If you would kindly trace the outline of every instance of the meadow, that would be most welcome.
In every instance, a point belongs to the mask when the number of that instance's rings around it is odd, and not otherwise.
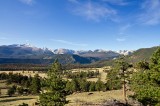
[[[115,99],[123,101],[122,96],[122,90],[111,90],[113,91],[108,91],[102,92],[104,91],[86,92],[76,92],[72,94],[67,96],[67,100],[70,102],[65,106],[77,106],[81,105],[85,103],[88,103],[99,104],[107,100],[111,99]],[[25,95],[19,96],[15,94],[13,97],[9,97],[7,94],[7,92],[8,88],[12,86],[14,84],[6,84],[8,83],[4,80],[0,80],[1,95],[0,98],[0,106],[18,106],[19,104],[26,103],[30,106],[35,106],[35,102],[38,101],[38,96],[30,95]],[[74,74],[74,72],[78,72],[85,71],[83,72],[92,71],[96,71],[98,70],[100,74],[99,73],[99,78],[104,82],[106,82],[106,77],[107,73],[103,70],[110,70],[110,67],[105,67],[101,68],[86,68],[69,70],[72,71]],[[8,73],[12,72],[14,74],[18,73],[23,75],[26,76],[35,76],[33,75],[37,74],[42,78],[47,77],[45,73],[40,72],[40,73],[37,71],[0,71],[0,73]],[[97,78],[89,78],[86,80],[91,81],[96,81],[99,79]]]

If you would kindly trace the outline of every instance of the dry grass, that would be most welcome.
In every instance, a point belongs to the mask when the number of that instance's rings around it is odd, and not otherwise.
[[[122,94],[122,90],[112,90],[114,91],[100,92],[87,92],[79,93],[75,93],[71,95],[67,96],[67,100],[69,100],[69,104],[66,104],[66,106],[78,106],[82,104],[83,103],[94,103],[98,104],[96,103],[101,103],[106,100],[112,99],[123,100]],[[0,97],[0,106],[18,106],[19,104],[26,103],[30,105],[28,106],[33,106],[34,103],[38,100],[38,96],[25,96],[13,97],[9,97],[3,96],[5,97]],[[91,94],[89,96],[89,93],[93,93]]]
[[[92,71],[99,71],[101,80],[105,82],[106,80],[105,81],[107,73],[103,72],[103,71],[106,67],[104,67],[102,68],[87,68],[73,69],[68,71],[76,72],[85,71],[83,72]],[[47,77],[46,73],[40,73],[37,71],[26,71],[18,70],[16,71],[0,71],[0,73],[8,73],[12,72],[14,74],[18,73],[23,75],[26,76],[32,76],[32,77],[36,74],[37,74],[41,77],[43,77],[41,78]],[[90,81],[96,81],[99,79],[97,78],[91,78],[86,80]],[[107,67],[109,70],[110,67]]]
[[[41,77],[43,77],[41,78],[47,77],[46,73],[40,73],[37,71],[24,71],[21,70],[17,71],[0,71],[0,73],[7,73],[7,74],[11,72],[14,74],[18,74],[16,73],[21,74],[25,76],[32,76],[32,77],[36,74],[37,74]]]
[[[116,90],[118,91],[99,92],[91,92],[93,93],[92,95],[88,95],[89,92],[82,93],[78,93],[67,96],[67,100],[68,100],[71,102],[65,106],[79,106],[77,105],[83,102],[92,102],[94,101],[96,103],[104,101],[104,100],[112,98],[119,99],[121,100],[122,99],[122,95],[120,90]],[[0,104],[0,106],[18,106],[19,104],[26,103],[30,105],[28,106],[33,106],[33,103],[37,101],[38,100],[38,96],[21,96],[13,97],[9,97],[6,95],[7,91],[7,89],[1,89]],[[36,71],[0,71],[0,73],[7,73],[12,72],[13,74],[18,73],[23,74],[21,75],[31,76],[35,76],[33,75],[37,74],[42,77],[46,77],[46,73],[39,73]],[[75,69],[71,71],[94,71],[98,70],[100,72],[100,76],[101,80],[105,82],[106,77],[107,73],[103,72],[104,68],[88,68],[84,69]],[[4,80],[0,80],[0,88],[8,87],[11,85],[7,85],[5,81]],[[96,81],[99,79],[97,78],[91,78],[86,80],[90,81]]]
[[[6,84],[6,81],[4,80],[0,80],[0,86],[1,90],[0,88],[1,93],[0,98],[0,106],[18,106],[19,104],[26,103],[30,105],[28,106],[33,106],[33,104],[37,101],[38,97],[39,96],[18,96],[8,97],[7,93],[8,89],[5,88],[7,88],[11,86],[12,86],[12,84],[10,85]]]
[[[7,85],[5,80],[0,80],[0,88],[1,88],[4,87],[2,88],[9,86]]]
[[[38,100],[38,96],[25,96],[11,97],[3,96],[1,97],[0,98],[0,106],[18,106],[19,104],[26,103],[30,106],[35,106],[33,104]]]
[[[84,71],[84,72],[91,71],[95,71],[93,72],[98,71],[99,71],[100,75],[100,77],[101,81],[106,82],[106,79],[107,73],[104,72],[105,69],[108,69],[109,71],[110,67],[105,67],[101,68],[87,68],[75,69],[69,70],[73,72],[77,72]],[[91,81],[95,81],[95,82],[99,79],[97,78],[90,78],[86,80]]]
[[[69,100],[69,104],[65,105],[68,106],[77,106],[83,103],[94,103],[98,104],[96,103],[101,103],[105,101],[106,100],[112,99],[116,99],[122,101],[123,101],[122,90],[111,90],[113,91],[99,92],[91,92],[77,93],[67,96],[67,100]],[[93,94],[88,94],[91,93]]]

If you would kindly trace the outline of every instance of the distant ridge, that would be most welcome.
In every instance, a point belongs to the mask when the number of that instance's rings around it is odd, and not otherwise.
[[[132,63],[138,62],[142,60],[144,60],[149,61],[150,59],[150,58],[154,52],[155,51],[160,47],[160,46],[154,46],[156,47],[146,48],[142,48],[137,50],[130,55],[126,57],[126,60]]]
[[[160,46],[154,46],[156,47],[146,48],[142,48],[135,51],[130,55],[125,56],[125,60],[130,63],[134,64],[140,61],[145,60],[149,62],[150,60],[150,58],[152,55]],[[113,65],[115,61],[116,60],[100,60],[102,61],[98,61],[94,63],[91,64],[94,66],[99,66],[100,67],[108,65]]]
[[[88,64],[93,63],[100,60],[110,60],[119,57],[119,56],[124,54],[125,55],[131,54],[134,52],[132,51],[126,51],[128,50],[122,51],[117,51],[119,52],[108,50],[98,49],[91,51],[93,50],[81,50],[77,51],[68,49],[56,49],[54,50],[46,48],[40,48],[33,46],[29,44],[15,44],[11,45],[4,45],[0,46],[0,61],[1,65],[3,63],[32,63],[39,64],[43,63],[47,64],[53,62],[57,57],[61,63],[66,64],[78,63],[83,64]]]

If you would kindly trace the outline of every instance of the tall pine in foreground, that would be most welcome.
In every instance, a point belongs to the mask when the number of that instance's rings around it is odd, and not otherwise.
[[[123,96],[126,103],[127,103],[127,96],[126,92],[127,92],[126,86],[128,77],[130,73],[129,74],[128,67],[129,69],[129,64],[123,59],[125,58],[119,58],[121,59],[117,61],[117,68],[119,71],[119,77],[121,78],[123,87]]]
[[[160,48],[158,48],[153,54],[151,58],[149,66],[150,66],[149,69],[144,70],[140,70],[137,72],[133,74],[131,81],[131,87],[132,91],[134,91],[135,95],[134,93],[134,98],[141,102],[144,106],[160,106]]]
[[[126,90],[128,80],[130,73],[128,69],[130,66],[124,59],[123,57],[117,60],[113,70],[112,69],[109,73],[108,71],[107,78],[107,82],[109,89],[118,89],[123,88],[123,97],[125,102],[127,103],[127,93],[126,95],[127,88]]]
[[[64,106],[66,103],[66,98],[65,87],[65,83],[62,79],[61,75],[62,73],[62,69],[61,65],[58,61],[57,59],[52,65],[47,74],[47,78],[45,82],[47,87],[46,92],[41,94],[40,97],[40,105],[43,106]]]

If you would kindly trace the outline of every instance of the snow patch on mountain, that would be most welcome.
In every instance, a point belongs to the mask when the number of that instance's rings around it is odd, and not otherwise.
[[[131,50],[120,50],[116,52],[120,54],[123,55],[130,55],[135,51]]]
[[[131,50],[121,50],[117,51],[107,50],[102,49],[88,50],[74,50],[61,48],[57,49],[50,49],[45,47],[43,48],[39,48],[30,44],[26,43],[28,44],[18,44],[8,45],[4,45],[2,46],[11,47],[16,47],[28,50],[31,50],[37,52],[49,53],[58,54],[73,54],[80,55],[92,53],[92,54],[95,53],[107,53],[109,55],[116,55],[117,57],[117,54],[122,55],[129,55],[133,53],[135,51]]]

